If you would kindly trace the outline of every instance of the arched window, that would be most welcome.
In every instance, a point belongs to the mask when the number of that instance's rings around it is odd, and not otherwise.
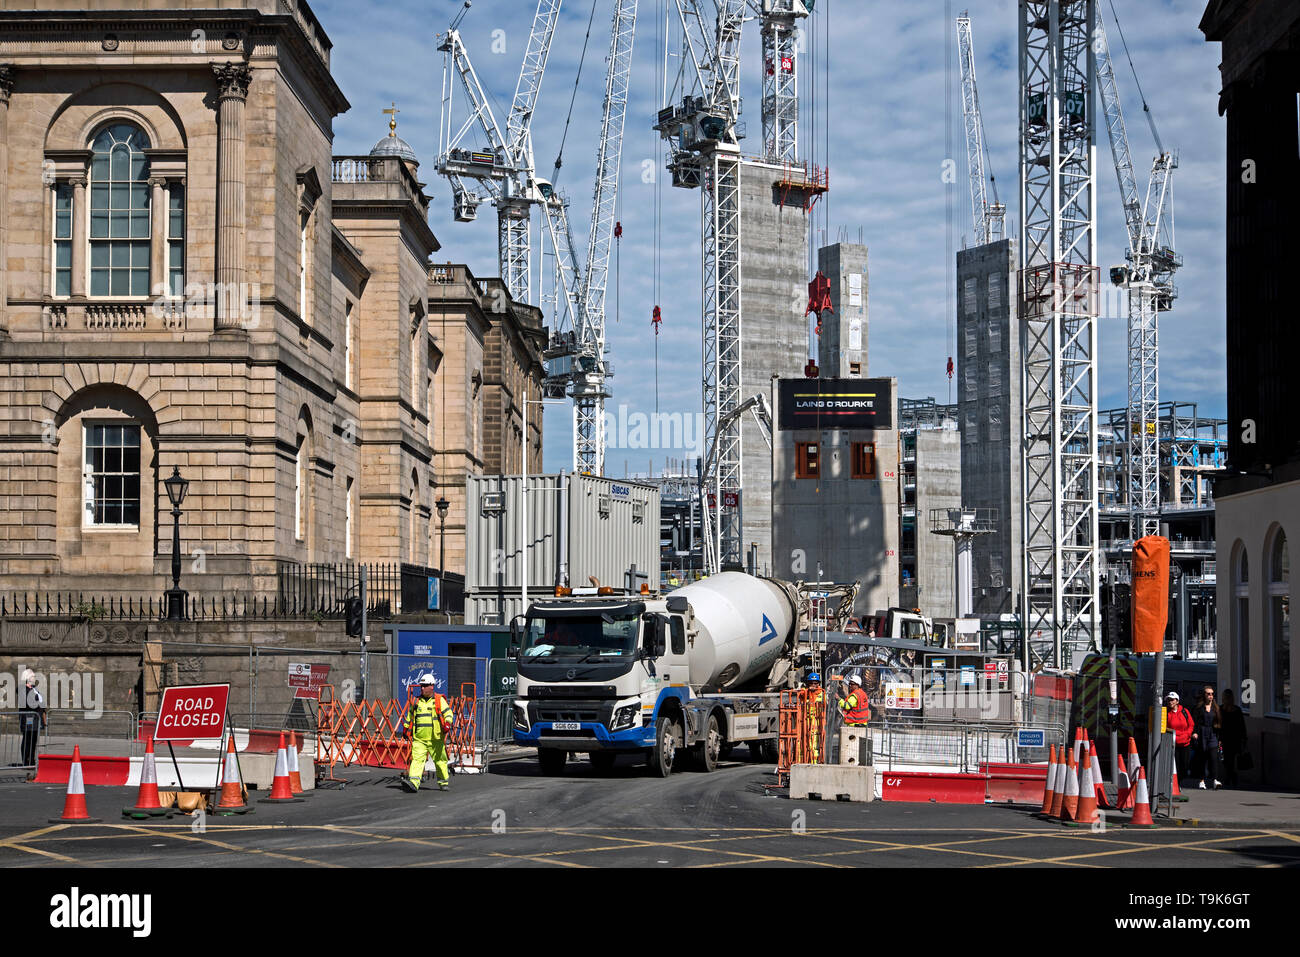
[[[1233,605],[1233,637],[1238,670],[1238,686],[1244,688],[1244,683],[1250,679],[1250,640],[1248,551],[1243,543],[1239,541],[1234,545],[1236,558],[1232,569]],[[1250,711],[1251,697],[1242,694],[1239,703],[1243,711]]]
[[[1279,529],[1275,535],[1268,552],[1268,591],[1271,664],[1271,676],[1272,712],[1279,714],[1290,714],[1290,689],[1289,557],[1285,532]]]
[[[143,151],[151,146],[147,137],[136,125],[116,123],[103,128],[93,140],[90,185],[90,275],[92,296],[148,296],[150,292],[150,187],[148,181],[148,160]]]
[[[410,506],[408,540],[408,561],[415,564],[417,560],[417,512],[419,505],[419,481],[417,472],[413,470],[411,477]]]

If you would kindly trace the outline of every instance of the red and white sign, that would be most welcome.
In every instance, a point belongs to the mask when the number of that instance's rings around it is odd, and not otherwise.
[[[295,689],[294,697],[298,699],[311,699],[318,700],[320,688],[327,683],[330,668],[329,664],[290,663],[288,667],[288,687]]]
[[[158,741],[204,739],[214,739],[222,736],[230,689],[230,684],[221,684],[169,687],[164,689],[154,737]]]

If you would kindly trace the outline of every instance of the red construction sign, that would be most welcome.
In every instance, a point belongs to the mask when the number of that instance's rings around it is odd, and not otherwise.
[[[157,741],[213,739],[222,737],[230,689],[230,684],[218,684],[169,687],[163,690],[154,737]]]
[[[288,667],[288,687],[295,689],[294,698],[319,700],[319,691],[328,681],[330,666],[326,664],[290,663]]]

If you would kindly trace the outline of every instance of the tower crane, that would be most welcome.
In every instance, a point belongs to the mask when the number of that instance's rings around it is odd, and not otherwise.
[[[606,325],[606,292],[618,194],[622,149],[638,0],[615,0],[612,23],[585,269],[579,268],[564,197],[553,191],[544,205],[547,226],[555,252],[559,277],[556,295],[565,306],[547,350],[549,384],[566,388],[574,403],[574,439],[573,468],[576,473],[604,474],[605,438],[603,426],[605,400],[609,395],[605,383],[613,371],[605,357]]]
[[[990,171],[986,181],[986,164],[987,153],[976,79],[971,20],[968,12],[963,12],[956,20],[958,52],[962,85],[962,103],[969,178],[970,198],[976,244],[980,245],[1001,240],[1004,236],[1006,207],[999,199],[996,181]],[[991,184],[993,195],[992,203],[988,199],[988,188]]]
[[[562,0],[538,0],[517,85],[504,130],[497,122],[457,29],[470,5],[466,3],[445,34],[440,35],[438,49],[444,53],[438,169],[452,184],[453,215],[457,221],[473,221],[479,205],[490,197],[498,213],[498,259],[501,278],[514,299],[533,303],[531,228],[531,206],[545,201],[553,194],[549,182],[536,177],[531,134],[531,125],[560,10]],[[467,116],[457,125],[454,116],[454,90],[458,80],[466,99]],[[474,131],[486,138],[486,148],[465,146]]]
[[[1173,243],[1172,173],[1178,164],[1177,153],[1164,150],[1145,101],[1144,105],[1157,147],[1144,202],[1140,196],[1102,17],[1097,17],[1097,76],[1128,234],[1127,263],[1110,269],[1110,281],[1128,291],[1127,383],[1128,387],[1126,476],[1130,534],[1133,539],[1158,533],[1160,505],[1159,460],[1158,325],[1160,312],[1169,310],[1177,293],[1172,277],[1182,263]]]
[[[1096,220],[1094,156],[1096,132],[1093,110],[1096,60],[1091,46],[1097,18],[1095,0],[1019,0],[1019,139],[1022,402],[1022,549],[1024,626],[1030,645],[1037,651],[1050,644],[1053,666],[1069,663],[1065,653],[1097,647],[1100,638],[1098,542]]]
[[[680,85],[683,99],[659,109],[655,126],[669,146],[669,169],[674,187],[702,189],[702,290],[703,398],[706,445],[718,448],[710,493],[716,505],[710,520],[704,523],[705,539],[711,538],[723,568],[741,568],[742,511],[741,438],[739,418],[730,415],[741,403],[741,279],[740,154],[738,142],[740,39],[745,16],[745,0],[713,0],[716,18],[707,24],[700,0],[674,0],[682,35]]]
[[[798,138],[798,88],[796,22],[809,16],[813,0],[762,0],[758,2],[751,1],[751,6],[758,13],[761,27],[763,67],[762,122],[765,159],[773,163],[794,163],[799,159]]]

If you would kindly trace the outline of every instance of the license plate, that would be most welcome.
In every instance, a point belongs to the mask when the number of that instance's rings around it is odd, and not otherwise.
[[[562,731],[579,731],[581,726],[579,722],[553,722],[552,726],[553,730]]]

